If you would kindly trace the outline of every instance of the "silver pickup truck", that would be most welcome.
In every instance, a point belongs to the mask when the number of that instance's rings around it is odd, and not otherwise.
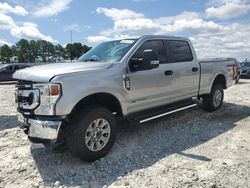
[[[224,94],[223,90],[233,85],[235,77],[235,62],[229,59],[219,59],[198,61],[193,47],[190,41],[184,38],[163,36],[141,36],[143,37],[104,42],[79,58],[78,63],[64,63],[39,66],[17,71],[13,77],[19,80],[16,86],[16,97],[17,109],[23,116],[26,124],[23,128],[32,142],[47,142],[61,138],[65,138],[69,151],[74,155],[84,160],[91,161],[101,158],[109,152],[115,140],[116,135],[117,119],[125,118],[134,122],[143,123],[168,114],[196,106],[198,100],[206,111],[217,111],[222,106]]]

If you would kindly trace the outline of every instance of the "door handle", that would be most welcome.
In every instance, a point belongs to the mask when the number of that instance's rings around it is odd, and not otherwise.
[[[192,70],[193,72],[197,72],[198,70],[198,68],[197,67],[193,67]]]
[[[165,76],[168,76],[173,74],[173,71],[172,70],[168,70],[166,71],[165,72]]]

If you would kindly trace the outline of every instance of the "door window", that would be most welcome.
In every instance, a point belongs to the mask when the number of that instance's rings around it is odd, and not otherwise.
[[[15,65],[14,69],[15,71],[21,69],[21,65]]]
[[[134,54],[132,57],[132,59],[143,59],[143,54],[144,50],[153,50],[155,51],[158,58],[161,64],[162,63],[166,63],[167,61],[164,45],[162,40],[149,40],[151,41],[146,41]]]
[[[7,66],[6,69],[6,70],[11,71],[14,69],[13,65],[9,65],[11,66]]]
[[[176,62],[181,62],[192,61],[193,59],[193,57],[192,52],[188,43],[189,42],[183,41],[175,40],[172,40],[168,41],[164,41],[165,44],[168,50],[168,61],[169,63]]]

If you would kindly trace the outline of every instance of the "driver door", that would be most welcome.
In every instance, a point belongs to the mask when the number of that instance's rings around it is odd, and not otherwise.
[[[128,94],[129,99],[128,104],[128,113],[133,113],[145,109],[162,105],[167,102],[166,99],[166,86],[168,89],[169,94],[173,88],[172,84],[173,80],[171,77],[167,78],[165,74],[165,69],[167,69],[167,60],[165,48],[162,40],[151,40],[143,43],[141,47],[135,52],[131,59],[134,60],[134,59],[143,60],[143,52],[146,50],[151,50],[155,51],[158,59],[160,63],[159,67],[151,70],[132,71],[128,74],[130,82],[130,90]]]

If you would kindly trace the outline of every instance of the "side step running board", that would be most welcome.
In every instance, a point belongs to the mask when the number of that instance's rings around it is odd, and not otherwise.
[[[139,121],[139,123],[143,123],[156,119],[170,114],[181,111],[187,109],[197,106],[197,104],[193,104],[191,105],[185,106],[181,108],[177,109],[164,113],[158,115],[145,119]]]

